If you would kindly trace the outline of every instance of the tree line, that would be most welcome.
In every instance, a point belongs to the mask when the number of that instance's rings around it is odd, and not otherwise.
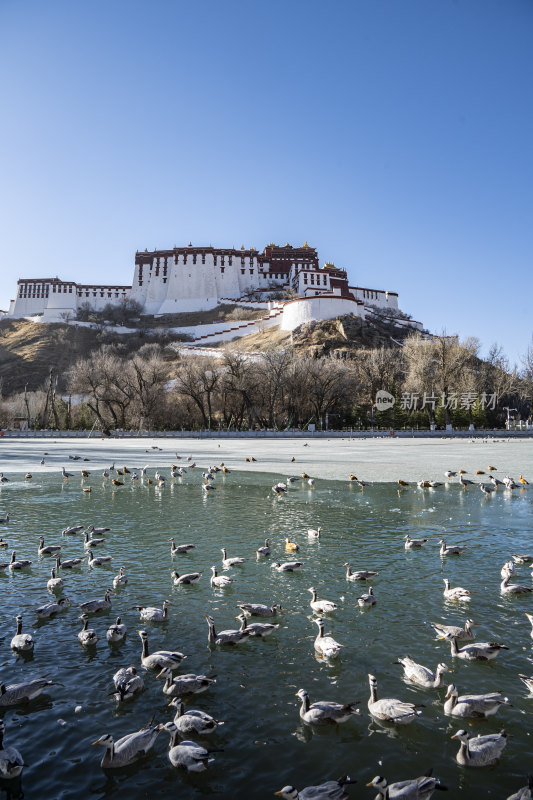
[[[363,348],[350,352],[318,358],[300,349],[268,349],[256,356],[229,349],[218,358],[194,355],[155,344],[145,344],[133,355],[126,355],[116,345],[106,345],[73,365],[66,375],[53,379],[41,392],[24,393],[1,401],[0,424],[7,424],[9,416],[27,417],[34,427],[120,429],[304,429],[313,424],[318,428],[420,428],[438,426],[489,428],[503,427],[508,416],[527,421],[532,415],[533,377],[533,346],[528,350],[521,369],[512,366],[496,344],[482,360],[479,341],[472,338],[462,341],[456,336],[421,337],[417,333],[406,340],[403,347]],[[389,393],[395,401],[386,411],[376,405],[376,395],[381,389]]]

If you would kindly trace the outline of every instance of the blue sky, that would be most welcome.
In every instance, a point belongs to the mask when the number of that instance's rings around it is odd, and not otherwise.
[[[0,0],[0,45],[2,56],[0,151],[1,309],[14,297],[17,278],[54,276],[88,282],[131,282],[135,249],[166,248],[187,243],[262,247],[269,242],[312,243],[322,257],[348,269],[352,283],[399,292],[401,307],[434,331],[479,336],[485,350],[497,340],[514,362],[525,352],[532,336],[533,104],[533,4],[528,0],[266,0],[144,1]]]

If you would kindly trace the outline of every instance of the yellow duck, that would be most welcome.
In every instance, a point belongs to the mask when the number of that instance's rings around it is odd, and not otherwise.
[[[299,546],[296,542],[291,542],[290,539],[286,538],[285,540],[286,544],[286,551],[289,552],[296,552],[299,550]]]
[[[519,478],[521,485],[529,485],[529,482],[524,478],[523,477],[521,473]]]

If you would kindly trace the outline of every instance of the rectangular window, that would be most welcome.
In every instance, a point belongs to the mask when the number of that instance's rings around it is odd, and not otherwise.
[[[221,267],[221,273],[224,273],[225,271],[225,267]]]
[[[244,275],[245,273],[245,269],[241,269],[241,274]]]

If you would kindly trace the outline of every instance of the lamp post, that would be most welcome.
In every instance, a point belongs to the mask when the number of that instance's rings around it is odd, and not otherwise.
[[[508,431],[510,430],[511,416],[511,412],[517,412],[518,409],[514,408],[507,407],[503,407],[503,409],[507,411],[507,414],[506,427]]]

